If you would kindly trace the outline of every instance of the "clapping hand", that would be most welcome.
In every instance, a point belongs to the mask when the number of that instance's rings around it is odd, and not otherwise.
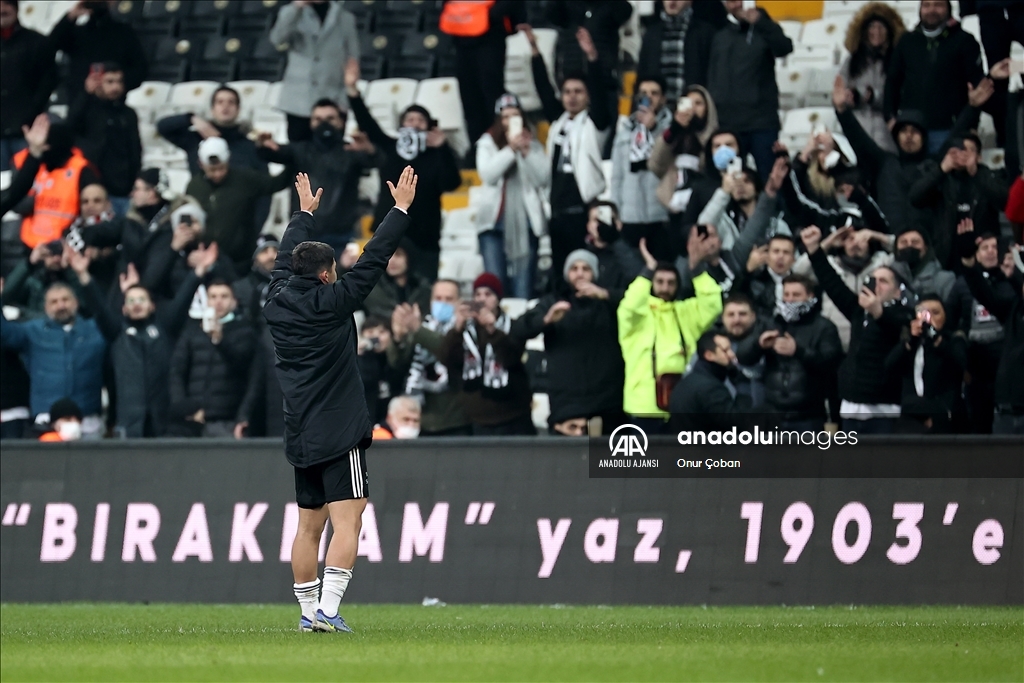
[[[411,166],[406,166],[399,179],[397,186],[388,181],[387,182],[388,187],[394,199],[396,207],[406,212],[415,198],[418,177]],[[316,198],[319,200],[319,193]]]
[[[299,198],[300,210],[312,213],[316,211],[319,205],[323,190],[321,187],[313,195],[308,175],[304,173],[298,173],[296,176],[295,188]]]

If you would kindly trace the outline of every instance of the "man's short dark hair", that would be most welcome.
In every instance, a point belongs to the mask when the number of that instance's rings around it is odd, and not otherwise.
[[[235,97],[236,103],[240,108],[241,100],[239,92],[235,88],[225,85],[221,85],[211,94],[210,106],[212,107],[216,99],[217,94],[221,92],[231,92]]]
[[[105,62],[102,66],[104,73],[122,73],[123,75],[124,70],[122,66],[117,62],[111,61],[109,62]]]
[[[619,219],[619,211],[618,207],[614,202],[607,200],[595,200],[590,201],[587,208],[589,214],[589,211],[603,206],[611,209],[614,217]]]
[[[321,98],[314,103],[310,111],[320,108],[328,107],[336,110],[341,118],[346,118],[347,114],[335,100],[328,98]]]
[[[719,331],[709,330],[701,335],[697,343],[697,347],[698,358],[703,359],[706,352],[716,353],[718,349],[715,339],[720,336],[724,337],[728,336]]]
[[[78,300],[77,294],[72,286],[67,282],[58,280],[47,286],[44,292],[44,299],[52,291],[56,289],[64,289],[71,293],[74,298]]]
[[[459,282],[453,279],[446,278],[442,278],[437,280],[433,283],[432,287],[437,284],[449,284],[455,286],[457,291],[461,293],[461,286]]]
[[[926,292],[926,293],[919,295],[917,302],[918,304],[922,303],[926,301],[933,301],[937,302],[942,305],[944,312],[946,309],[946,302],[938,293],[934,292]]]
[[[335,261],[335,253],[333,248],[326,243],[314,241],[305,241],[296,246],[292,252],[291,258],[292,270],[297,275],[317,275],[325,271],[330,271]]]
[[[563,74],[563,77],[559,84],[559,90],[561,91],[564,87],[565,83],[571,80],[579,80],[589,92],[589,88],[586,75],[581,71],[570,71]]]
[[[659,261],[655,267],[654,272],[669,272],[676,276],[677,285],[681,280],[679,273],[674,264],[666,261]]]
[[[206,285],[207,290],[213,287],[220,286],[226,287],[233,292],[234,291],[230,283],[226,279],[218,277],[213,279],[210,283]]]
[[[769,238],[768,243],[769,244],[773,241],[779,240],[788,241],[793,247],[795,253],[796,250],[796,241],[793,236],[782,233],[776,233]]]
[[[148,297],[152,300],[152,296],[148,288],[141,284],[135,284],[131,286],[123,293],[126,298],[129,291],[136,290],[141,290],[146,293]]]
[[[754,307],[752,301],[745,295],[741,293],[733,293],[728,296],[723,303],[723,312],[726,306],[733,305],[746,306],[753,311]]]
[[[815,283],[809,278],[803,275],[796,273],[785,276],[782,280],[783,285],[793,283],[801,284],[809,295],[813,295],[815,292]]]
[[[645,82],[652,82],[657,84],[661,90],[663,96],[667,90],[666,80],[661,75],[648,73],[649,74],[643,74],[638,77],[636,81],[636,91],[639,92],[639,86]]]
[[[380,328],[390,330],[390,326],[389,322],[380,316],[370,315],[364,321],[361,330],[364,330]]]

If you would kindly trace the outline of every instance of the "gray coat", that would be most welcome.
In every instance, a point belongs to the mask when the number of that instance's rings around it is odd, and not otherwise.
[[[641,171],[631,172],[630,145],[637,122],[634,115],[628,118],[620,117],[615,135],[612,156],[611,198],[618,208],[621,220],[628,224],[639,224],[664,222],[668,220],[668,210],[658,201],[657,194],[660,178],[648,169],[646,163]],[[655,140],[661,139],[665,131],[672,122],[672,111],[667,108],[662,108],[658,115],[655,128],[650,132]]]
[[[285,113],[308,118],[314,102],[322,98],[332,99],[347,109],[348,104],[344,83],[344,70],[348,59],[360,59],[360,47],[354,15],[342,9],[342,2],[332,2],[322,25],[315,10],[311,6],[298,7],[292,2],[281,7],[274,25],[269,34],[270,41],[277,45],[288,43],[289,47],[287,68],[283,80],[278,108]]]

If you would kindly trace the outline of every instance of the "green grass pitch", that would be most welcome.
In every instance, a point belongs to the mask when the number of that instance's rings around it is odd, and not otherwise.
[[[1024,609],[1017,607],[631,607],[343,605],[342,612],[356,634],[297,633],[297,606],[25,604],[0,605],[0,676],[2,680],[95,681],[350,681],[365,680],[542,681],[683,681],[1024,681]]]

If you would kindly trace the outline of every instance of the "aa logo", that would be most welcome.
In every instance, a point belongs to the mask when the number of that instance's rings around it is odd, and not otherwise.
[[[617,455],[628,457],[636,456],[645,457],[648,446],[648,437],[642,429],[632,424],[625,424],[616,428],[609,437],[609,448],[613,457]]]

